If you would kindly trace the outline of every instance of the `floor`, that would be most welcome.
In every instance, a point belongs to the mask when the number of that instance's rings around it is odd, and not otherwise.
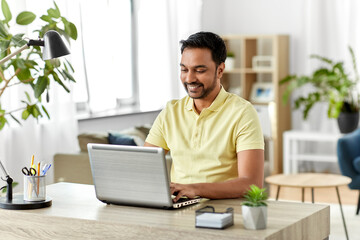
[[[346,238],[343,224],[339,205],[335,188],[319,188],[314,190],[314,195],[315,203],[322,204],[330,204],[330,240],[345,240]],[[359,191],[355,190],[350,190],[347,186],[339,187],[339,191],[343,208],[345,219],[350,240],[360,239],[360,215],[355,215]],[[280,189],[279,200],[301,201],[301,188],[288,188],[284,187]],[[311,202],[311,189],[305,189],[305,202]],[[276,188],[270,185],[270,198],[275,199],[276,195]]]

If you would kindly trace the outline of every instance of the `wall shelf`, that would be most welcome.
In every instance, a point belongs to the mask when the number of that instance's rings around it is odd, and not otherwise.
[[[285,85],[279,85],[279,81],[288,75],[289,57],[289,37],[286,35],[226,35],[222,37],[227,45],[227,49],[235,54],[235,68],[228,70],[226,68],[222,79],[222,83],[225,89],[230,92],[233,89],[240,89],[240,96],[256,105],[269,106],[270,121],[271,129],[271,141],[273,141],[271,153],[272,164],[271,169],[273,174],[283,172],[283,132],[291,128],[291,115],[290,106],[282,103],[282,95],[286,88]],[[266,102],[262,101],[251,101],[254,84],[258,86],[262,82],[271,84],[272,93],[274,97],[271,101]],[[253,68],[253,56],[264,56],[271,57],[271,66]]]

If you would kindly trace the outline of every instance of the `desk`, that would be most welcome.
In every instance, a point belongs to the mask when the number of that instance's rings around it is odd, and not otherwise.
[[[333,174],[311,173],[303,173],[301,174],[291,174],[287,175],[281,174],[269,176],[265,180],[267,183],[275,185],[279,188],[277,188],[276,200],[278,200],[280,189],[282,187],[293,187],[302,188],[302,202],[304,202],[304,188],[311,188],[312,198],[312,203],[314,203],[314,188],[320,188],[335,187],[341,212],[344,228],[347,239],[348,239],[348,235],[347,231],[346,224],[342,208],[340,196],[338,187],[349,184],[351,182],[351,178],[345,176]]]
[[[53,200],[52,207],[34,210],[10,210],[0,209],[0,233],[1,239],[135,239],[186,239],[190,238],[207,240],[216,239],[296,239],[326,239],[330,233],[330,206],[288,202],[269,201],[268,214],[268,225],[266,230],[245,230],[242,221],[240,199],[216,200],[206,200],[202,203],[176,210],[168,210],[112,205],[107,205],[97,200],[95,196],[94,187],[90,185],[67,183],[58,183],[47,186],[47,193]],[[207,205],[213,205],[216,211],[222,211],[231,206],[234,210],[234,225],[224,230],[207,229],[195,228],[195,210]]]
[[[302,160],[303,161],[326,162],[337,162],[337,156],[328,154],[319,154],[303,153],[299,152],[299,143],[303,141],[308,142],[329,142],[336,143],[338,139],[343,135],[339,133],[336,133],[308,132],[291,130],[283,133],[284,145],[283,149],[284,153],[284,157],[283,168],[285,174],[294,173],[298,173],[298,161]]]

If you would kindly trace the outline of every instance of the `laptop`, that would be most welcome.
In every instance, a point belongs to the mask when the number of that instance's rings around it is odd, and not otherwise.
[[[183,198],[174,204],[172,200],[174,196],[171,195],[169,183],[169,175],[166,164],[165,154],[163,148],[102,144],[93,144],[91,143],[87,144],[96,197],[101,201],[108,204],[128,205],[169,209],[178,208],[200,202],[200,198],[191,199]]]

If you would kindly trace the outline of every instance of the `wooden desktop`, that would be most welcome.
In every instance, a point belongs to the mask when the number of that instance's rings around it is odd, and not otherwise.
[[[186,239],[190,238],[197,239],[291,239],[326,239],[330,233],[330,207],[325,205],[269,201],[268,212],[268,225],[266,230],[248,230],[244,229],[241,212],[240,199],[217,200],[204,200],[202,203],[176,210],[167,210],[127,206],[107,205],[97,200],[93,185],[88,185],[69,183],[58,183],[47,186],[47,195],[52,198],[53,203],[51,207],[33,210],[10,210],[0,209],[0,233],[1,239]],[[234,207],[234,225],[224,230],[195,228],[195,210],[207,205],[214,206],[216,211],[223,211],[229,207]]]

